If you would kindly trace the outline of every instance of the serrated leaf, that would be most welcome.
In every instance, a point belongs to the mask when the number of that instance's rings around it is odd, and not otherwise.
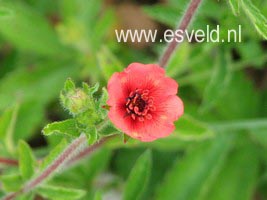
[[[262,35],[267,41],[267,19],[261,12],[251,1],[252,0],[242,0],[242,6],[245,12],[250,19],[254,25],[259,34]]]
[[[73,200],[82,198],[82,197],[87,193],[83,190],[76,189],[54,186],[43,185],[39,187],[38,186],[37,193],[46,198],[53,200]]]
[[[12,14],[7,17],[0,17],[0,33],[8,40],[12,43],[18,48],[24,50],[45,55],[51,55],[58,54],[62,53],[62,47],[58,40],[57,36],[52,28],[48,23],[43,16],[40,15],[25,4],[13,1],[11,2],[6,1],[1,3],[1,8],[7,10],[13,10]]]
[[[119,72],[123,70],[123,67],[119,60],[105,47],[103,47],[99,53],[98,52],[97,58],[99,65],[101,69],[101,71],[106,79],[107,80],[109,79],[114,72]]]
[[[41,171],[43,170],[51,164],[65,148],[66,148],[68,144],[66,140],[64,139],[57,145],[56,146],[56,147],[50,151],[50,152],[42,161],[40,165],[40,169]]]
[[[133,168],[132,169],[127,181],[124,192],[123,197],[124,200],[137,200],[141,198],[146,188],[149,181],[151,170],[152,164],[151,151],[148,150],[139,157],[136,162]]]
[[[221,48],[218,52],[217,56],[217,60],[213,69],[213,72],[210,80],[205,89],[203,96],[203,102],[201,107],[201,111],[204,112],[210,109],[211,108],[215,105],[219,98],[221,98],[224,93],[228,88],[231,78],[232,75],[231,66],[229,55],[226,55],[225,51]]]
[[[76,120],[74,119],[67,119],[67,120],[56,122],[46,125],[42,131],[43,134],[47,136],[54,134],[64,134],[72,137],[76,137],[80,135],[80,133],[76,125]]]
[[[22,185],[23,184],[23,180],[20,174],[13,174],[11,175],[4,175],[0,176],[0,178],[3,188],[6,192],[18,191]]]
[[[167,175],[161,185],[159,185],[157,194],[156,195],[156,200],[170,200],[177,199],[181,200],[192,199],[197,199],[202,192],[207,189],[211,185],[215,174],[217,174],[225,160],[226,156],[228,153],[232,145],[233,135],[220,135],[214,140],[208,141],[200,144],[193,149],[184,156],[183,160],[177,160],[177,161]]]
[[[235,16],[236,14],[236,16],[239,15],[239,6],[240,2],[239,1],[241,0],[229,0],[229,3],[232,10]]]
[[[31,149],[29,145],[25,142],[21,140],[19,142],[19,151],[18,149],[19,155],[19,168],[21,175],[22,176],[24,180],[26,180],[32,177],[34,173],[34,170],[36,165],[36,161]]]

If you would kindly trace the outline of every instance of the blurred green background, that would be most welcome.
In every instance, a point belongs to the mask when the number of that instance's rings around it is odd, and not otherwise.
[[[121,140],[101,149],[78,165],[59,174],[48,182],[52,185],[80,189],[86,191],[85,195],[79,199],[112,199],[175,200],[243,200],[247,199],[260,200],[267,200],[267,43],[257,32],[251,22],[242,9],[237,17],[231,11],[228,1],[209,0],[203,3],[191,28],[206,30],[207,24],[215,28],[218,23],[221,28],[221,37],[227,38],[227,29],[237,29],[238,25],[242,24],[242,43],[183,43],[173,56],[167,68],[167,74],[179,82],[179,96],[183,99],[185,106],[185,114],[176,124],[176,131],[169,137],[150,143],[142,143],[130,140],[126,145]],[[98,81],[103,88],[113,72],[120,71],[132,62],[156,63],[166,44],[162,43],[117,43],[114,29],[157,29],[162,34],[165,29],[174,28],[184,12],[187,0],[131,0],[0,0],[0,157],[17,158],[17,146],[20,139],[27,141],[39,159],[45,156],[62,140],[61,136],[44,137],[40,132],[47,123],[68,118],[68,114],[61,108],[58,97],[66,79],[70,76],[78,84],[84,81],[93,85]],[[7,167],[0,164],[0,197],[8,192],[17,190],[21,183],[17,178],[18,167]],[[38,195],[25,196],[24,199],[55,199],[48,191],[39,191]],[[254,5],[259,8],[263,15],[267,16],[267,0],[253,0]],[[132,182],[141,185],[135,192],[130,186]],[[135,181],[129,175],[132,170],[132,177],[138,177]],[[77,199],[70,196],[62,199]],[[151,153],[144,153],[146,149],[150,149]]]

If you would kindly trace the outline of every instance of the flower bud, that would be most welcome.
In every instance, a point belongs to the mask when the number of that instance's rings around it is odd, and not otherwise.
[[[90,95],[88,95],[84,89],[80,88],[76,88],[74,83],[69,79],[68,79],[65,84],[64,88],[62,91],[60,96],[61,102],[64,108],[68,110],[73,116],[76,116],[86,111],[94,106],[94,104],[93,100]]]

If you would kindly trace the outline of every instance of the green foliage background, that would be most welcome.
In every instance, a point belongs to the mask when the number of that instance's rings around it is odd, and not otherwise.
[[[151,143],[141,143],[130,139],[125,145],[122,140],[113,140],[79,164],[69,169],[61,169],[59,173],[32,192],[26,195],[21,195],[18,199],[33,199],[38,195],[45,199],[110,199],[203,200],[224,200],[267,199],[267,62],[267,25],[267,0],[236,0],[222,1],[210,0],[203,3],[191,27],[193,29],[206,29],[206,24],[215,27],[218,23],[221,28],[221,36],[227,39],[227,30],[236,28],[242,24],[242,43],[183,43],[172,58],[167,68],[167,74],[179,82],[179,96],[183,99],[185,106],[185,114],[176,124],[176,130],[171,136]],[[166,44],[158,42],[145,48],[137,49],[130,44],[123,44],[116,41],[114,30],[121,28],[116,6],[100,0],[0,0],[0,157],[11,158],[19,161],[19,166],[9,167],[0,164],[0,198],[9,192],[19,190],[24,183],[51,163],[68,143],[69,138],[58,134],[44,137],[40,132],[47,123],[63,120],[69,117],[59,104],[59,95],[66,79],[70,76],[79,85],[83,80],[92,85],[99,82],[101,87],[105,87],[108,79],[114,71],[120,71],[131,62],[156,63]],[[187,4],[187,0],[170,0],[163,4],[153,4],[139,5],[143,12],[154,22],[174,29]],[[136,5],[138,1],[130,1]],[[43,162],[37,161],[44,158]]]

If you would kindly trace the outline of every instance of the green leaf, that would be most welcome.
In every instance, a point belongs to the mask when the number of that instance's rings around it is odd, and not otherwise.
[[[94,200],[102,200],[102,193],[99,191],[97,191],[94,196]]]
[[[223,98],[220,98],[216,106],[216,110],[220,113],[224,120],[240,120],[257,118],[259,117],[259,113],[262,109],[259,91],[255,90],[253,83],[248,79],[242,71],[236,71],[238,72],[233,72],[231,82],[230,81],[231,88],[225,91]],[[254,109],[247,109],[252,108]]]
[[[55,186],[41,185],[43,186],[38,187],[37,192],[39,194],[43,197],[50,199],[57,200],[73,200],[82,198],[86,193],[84,190],[75,189]]]
[[[149,181],[151,169],[152,164],[151,151],[148,150],[138,158],[128,178],[125,188],[123,198],[125,200],[136,200],[140,199],[146,188]]]
[[[88,84],[84,83],[82,84],[83,86],[84,91],[86,91],[88,95],[91,95],[89,96],[93,97],[95,93],[99,90],[99,83],[97,82],[94,86],[90,87],[89,88]]]
[[[170,6],[155,5],[151,6],[147,6],[143,7],[144,12],[151,17],[156,20],[162,23],[172,27],[175,27],[181,16],[182,10],[180,10],[176,7]]]
[[[236,14],[236,16],[239,15],[239,6],[240,2],[239,1],[241,0],[229,0],[229,3],[232,10],[235,16]]]
[[[267,129],[267,118],[260,118],[258,119],[244,120],[232,121],[234,120],[229,121],[217,122],[218,123],[214,122],[210,123],[210,126],[215,129],[220,130],[237,130],[248,129],[250,130]]]
[[[0,17],[0,33],[8,40],[12,43],[18,48],[24,50],[45,55],[59,54],[62,53],[62,48],[56,35],[53,29],[43,17],[29,7],[24,4],[15,2],[14,1],[10,2],[1,2],[2,5],[0,7],[1,10],[12,10],[12,14],[7,17]]]
[[[266,39],[267,39],[267,20],[266,18],[261,12],[251,1],[252,0],[242,0],[242,6],[245,12],[250,19],[254,25],[259,34],[262,36]]]
[[[8,17],[12,17],[10,16],[14,15],[14,12],[10,9],[6,7],[2,6],[0,8],[0,18]]]
[[[208,125],[194,118],[187,114],[184,114],[179,120],[175,122],[175,128],[176,126],[174,133],[172,133],[169,137],[173,139],[178,138],[176,139],[190,140],[194,140],[205,139],[213,136],[214,134],[213,129],[212,131]]]
[[[190,47],[189,43],[185,42],[184,42],[180,44],[179,49],[180,50],[175,51],[175,52],[171,58],[167,66],[166,70],[166,74],[171,77],[175,77],[175,76],[180,74],[180,73],[184,72],[185,69],[187,69],[187,64],[190,53]]]
[[[101,71],[106,79],[107,80],[109,79],[114,72],[119,72],[123,70],[123,66],[120,62],[108,49],[109,48],[103,47],[99,53],[98,52],[97,58],[99,65],[101,69]]]
[[[39,102],[40,101],[30,101],[26,102],[23,102],[20,107],[17,118],[14,133],[14,141],[16,144],[18,140],[21,139],[25,140],[30,139],[33,134],[36,133],[36,130],[39,129],[40,125],[42,125],[42,120],[44,120],[45,110],[45,106],[44,104]]]
[[[221,47],[218,53],[217,60],[217,61],[214,67],[213,72],[213,73],[210,80],[205,89],[203,96],[203,101],[201,109],[202,113],[208,110],[213,107],[216,103],[222,96],[228,88],[228,86],[230,82],[232,73],[231,68],[230,62],[230,58]]]
[[[96,103],[97,111],[98,109],[98,114],[100,115],[101,119],[105,119],[107,117],[108,107],[106,107],[107,105],[108,96],[108,92],[107,92],[106,88],[103,87],[102,89],[102,93],[101,96]]]
[[[103,136],[107,136],[115,134],[120,133],[118,129],[115,128],[113,124],[109,121],[104,123],[106,124],[102,127],[99,127],[98,132],[99,134]]]
[[[23,184],[23,180],[20,174],[13,174],[11,175],[4,175],[0,176],[0,178],[3,188],[6,192],[18,191],[22,185]]]
[[[84,176],[80,179],[83,179],[87,184],[93,181],[102,171],[106,169],[109,164],[112,154],[110,150],[106,148],[101,148],[103,149],[100,149],[93,154],[91,156],[85,164],[85,167],[83,167],[83,172],[82,176]],[[77,170],[81,171],[80,169]],[[84,175],[85,173],[86,175],[86,176]]]
[[[105,35],[106,37],[109,33],[110,28],[111,29],[115,22],[115,17],[113,9],[107,8],[105,12],[101,14],[100,18],[98,19],[96,24],[91,33],[92,37],[89,38],[92,48],[92,50],[97,52],[99,48],[102,44],[105,39]]]
[[[19,106],[17,103],[12,109],[6,110],[0,119],[0,138],[2,138],[4,143],[6,147],[8,152],[12,154],[15,151],[14,146],[14,135],[15,125],[16,125],[19,108]]]
[[[23,141],[21,139],[19,142],[19,151],[18,149],[19,155],[19,168],[21,175],[22,176],[24,180],[26,180],[32,177],[34,173],[34,170],[36,165],[36,161],[31,149],[29,145]]]
[[[88,140],[88,144],[91,145],[95,143],[97,141],[98,137],[98,132],[96,128],[94,127],[90,127],[92,128],[87,128],[84,132],[86,135]]]
[[[259,158],[258,153],[253,145],[245,143],[240,147],[238,146],[236,150],[231,153],[228,158],[209,191],[202,199],[231,200],[238,200],[253,199],[254,192],[258,182],[259,162]]]
[[[50,62],[44,61],[40,63],[37,63],[35,67],[34,67],[29,74],[29,68],[24,66],[16,69],[9,73],[4,77],[0,81],[0,110],[16,103],[18,100],[22,102],[34,100],[41,104],[46,103],[53,98],[57,97],[60,91],[62,83],[71,75],[76,75],[77,69],[70,64],[66,64],[65,62],[54,61]]]
[[[4,139],[6,136],[8,128],[10,125],[10,124],[12,117],[13,110],[11,109],[6,109],[2,114],[0,117],[0,139],[3,140],[4,140]]]
[[[54,134],[64,134],[72,137],[76,137],[80,135],[80,133],[76,125],[76,120],[74,119],[67,119],[67,120],[56,122],[54,122],[50,124],[46,125],[42,131],[43,134],[47,136]]]
[[[64,139],[62,139],[60,143],[53,149],[50,152],[42,161],[41,166],[40,164],[40,168],[41,172],[43,170],[51,164],[58,156],[67,146],[68,144],[66,140]]]
[[[254,140],[261,145],[266,148],[267,148],[267,139],[266,135],[267,125],[264,126],[266,127],[261,127],[253,129],[248,130],[250,131],[250,134],[253,139]],[[267,124],[267,119],[266,122]]]
[[[35,195],[32,191],[31,193],[27,194],[29,193],[25,194],[20,194],[17,198],[16,196],[16,200],[34,200],[35,196]]]
[[[71,80],[73,79],[69,78],[65,81],[64,87],[64,91],[65,89],[66,93],[74,91],[76,88],[75,83]]]
[[[212,183],[213,179],[220,169],[225,161],[226,156],[228,153],[232,143],[233,137],[232,135],[219,135],[216,139],[209,141],[204,142],[198,145],[193,149],[186,154],[182,160],[179,159],[174,165],[165,178],[163,182],[159,187],[156,200],[170,200],[177,199],[182,200],[193,199],[197,199],[201,193],[207,189]]]

